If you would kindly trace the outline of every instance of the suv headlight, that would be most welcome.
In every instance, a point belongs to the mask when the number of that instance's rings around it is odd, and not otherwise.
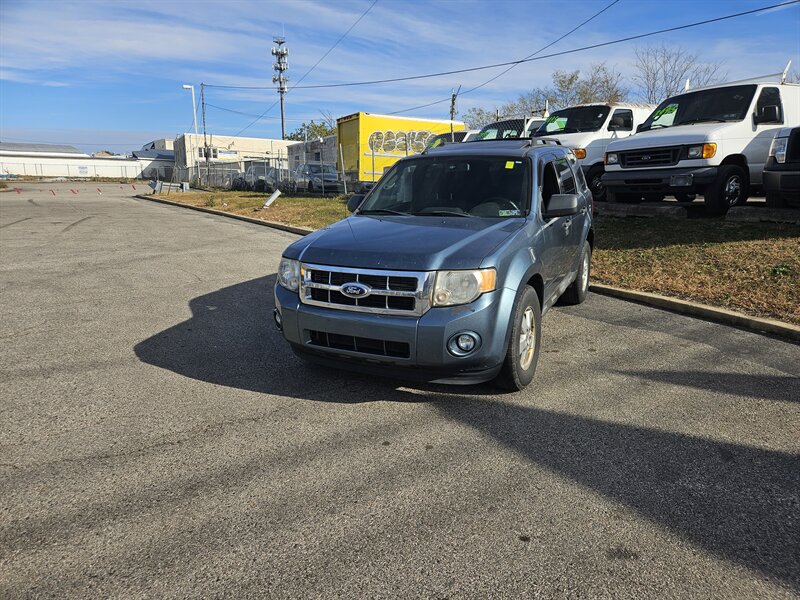
[[[278,283],[283,287],[291,291],[296,291],[299,289],[301,273],[300,264],[297,260],[282,258],[278,270]]]
[[[610,165],[614,164],[618,164],[618,155],[615,153],[607,153],[605,156],[605,164]]]
[[[436,275],[433,296],[433,306],[451,306],[471,303],[483,293],[495,290],[496,281],[496,269],[491,269],[454,271],[439,271]]]
[[[715,157],[717,147],[716,143],[705,143],[705,144],[689,147],[687,155],[689,159],[706,159]]]
[[[784,163],[786,159],[786,154],[788,142],[788,137],[777,137],[772,140],[769,152],[769,156],[774,157],[777,163]]]

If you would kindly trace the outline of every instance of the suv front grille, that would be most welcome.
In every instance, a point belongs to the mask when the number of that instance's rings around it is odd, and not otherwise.
[[[429,299],[433,275],[427,272],[385,271],[304,264],[300,294],[301,301],[306,304],[351,311],[401,315],[420,315],[427,311],[430,306]],[[342,293],[347,284],[358,284],[365,293],[361,296],[355,297],[351,294]]]
[[[657,166],[668,166],[677,164],[680,157],[681,147],[662,147],[648,149],[627,151],[619,153],[620,164],[624,168],[637,168]]]

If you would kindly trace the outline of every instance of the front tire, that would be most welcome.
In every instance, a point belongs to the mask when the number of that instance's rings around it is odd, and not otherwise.
[[[736,165],[723,165],[719,169],[716,179],[708,188],[705,193],[704,198],[707,213],[713,216],[724,216],[731,207],[745,205],[748,195],[748,185],[745,172],[742,168]]]
[[[510,338],[502,370],[495,380],[496,384],[501,388],[513,391],[523,390],[533,379],[538,361],[541,342],[541,308],[538,296],[533,288],[525,285],[519,297],[512,317]]]
[[[588,293],[591,264],[591,257],[592,251],[590,245],[586,242],[581,257],[580,265],[574,282],[565,290],[560,299],[562,304],[576,305],[584,302]]]
[[[604,173],[604,168],[601,166],[594,166],[589,170],[587,179],[589,187],[595,202],[606,202],[606,189],[602,181],[602,177]]]

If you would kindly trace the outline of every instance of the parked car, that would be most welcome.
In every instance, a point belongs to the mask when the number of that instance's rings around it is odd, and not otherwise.
[[[235,191],[242,191],[247,189],[245,178],[245,173],[240,171],[236,173],[232,176],[231,189]]]
[[[800,205],[800,127],[779,129],[771,144],[768,159],[764,169],[763,182],[767,205],[771,207],[780,208],[790,205]]]
[[[602,183],[602,176],[604,172],[604,157],[607,145],[612,141],[632,135],[637,127],[651,114],[656,105],[624,103],[594,103],[573,106],[553,112],[532,135],[557,139],[561,144],[572,148],[596,201],[605,201],[605,189]]]
[[[446,383],[476,383],[494,379],[505,388],[522,389],[533,379],[541,345],[541,317],[560,299],[568,303],[582,303],[587,294],[593,240],[591,195],[573,154],[566,148],[532,143],[530,139],[447,145],[398,161],[367,196],[354,195],[347,204],[352,216],[294,242],[283,252],[275,288],[275,322],[296,354],[309,361],[373,374]]]
[[[256,163],[248,167],[245,176],[245,184],[248,190],[259,192],[271,192],[277,189],[277,178],[276,169],[263,164]]]
[[[292,178],[295,191],[306,191],[310,193],[343,193],[343,185],[339,177],[336,166],[331,164],[311,163],[303,163],[297,167]]]
[[[661,198],[665,195],[673,195],[680,201],[690,201],[693,194],[702,194],[708,214],[723,215],[732,207],[746,203],[751,186],[760,186],[771,143],[777,130],[784,126],[800,125],[800,85],[758,81],[754,82],[738,82],[707,87],[670,97],[660,104],[638,129],[637,135],[609,143],[607,148],[605,170],[602,181],[606,187],[609,201],[620,200],[636,201],[644,197]]]

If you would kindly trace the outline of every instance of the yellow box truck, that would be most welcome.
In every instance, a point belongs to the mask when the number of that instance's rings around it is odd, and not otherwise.
[[[360,112],[337,119],[338,155],[338,163],[339,171],[345,174],[348,191],[363,192],[371,188],[386,170],[402,157],[422,152],[429,138],[441,133],[465,130],[465,123],[457,121],[414,118]]]

